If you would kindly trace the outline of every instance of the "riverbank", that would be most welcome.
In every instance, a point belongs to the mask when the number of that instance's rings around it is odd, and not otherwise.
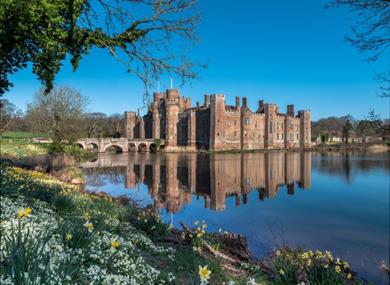
[[[325,144],[321,144],[316,146],[313,146],[312,149],[314,151],[350,151],[371,152],[390,152],[390,143],[352,143],[348,144],[342,143],[338,143],[340,144],[333,144],[329,145]]]
[[[198,222],[181,230],[171,229],[160,220],[158,213],[151,209],[142,209],[130,201],[122,198],[114,199],[106,195],[86,193],[78,187],[60,181],[51,176],[37,172],[9,166],[2,164],[1,169],[1,215],[2,243],[1,253],[4,269],[1,274],[2,284],[13,284],[12,279],[19,278],[23,280],[54,280],[55,284],[70,284],[87,282],[99,282],[106,284],[199,284],[201,278],[211,284],[223,284],[231,281],[237,284],[246,284],[248,280],[262,284],[296,284],[309,281],[313,284],[330,284],[320,278],[333,278],[337,284],[365,284],[356,279],[348,264],[341,261],[327,253],[283,249],[273,252],[267,260],[257,261],[246,254],[244,238],[222,233],[207,233],[207,222]],[[22,250],[30,253],[24,256],[11,254]],[[43,250],[38,252],[30,245],[35,245]],[[242,250],[234,251],[238,247],[237,242],[242,245]],[[23,268],[16,266],[23,263]],[[200,273],[199,266],[203,269]]]

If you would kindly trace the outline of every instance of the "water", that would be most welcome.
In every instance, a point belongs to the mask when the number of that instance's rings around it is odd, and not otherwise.
[[[225,154],[210,155],[194,154],[167,154],[133,153],[117,155],[100,155],[96,161],[85,164],[83,170],[87,177],[86,190],[91,191],[103,191],[115,196],[125,195],[139,201],[144,205],[153,205],[160,209],[164,220],[178,227],[180,221],[190,225],[196,220],[205,220],[212,232],[220,230],[239,233],[246,236],[253,254],[260,257],[277,245],[303,246],[308,249],[329,250],[349,261],[353,267],[363,277],[373,281],[377,284],[388,284],[385,274],[379,272],[378,265],[382,260],[389,264],[389,184],[390,154],[329,153],[293,152],[272,152],[268,153]]]

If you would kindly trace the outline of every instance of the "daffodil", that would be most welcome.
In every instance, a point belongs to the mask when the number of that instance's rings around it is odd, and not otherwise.
[[[17,215],[20,221],[23,217],[27,217],[26,218],[31,214],[32,210],[29,206],[28,208],[19,210],[17,214]]]
[[[350,273],[348,273],[347,276],[348,279],[351,279],[352,278],[352,274]]]
[[[280,269],[279,272],[279,274],[283,276],[284,274],[285,276],[285,273],[283,269]]]
[[[71,241],[73,237],[71,233],[68,233],[66,236],[66,240],[70,241],[70,239]]]
[[[111,243],[111,247],[115,249],[119,248],[120,244],[120,242],[116,240],[113,240]]]
[[[336,273],[340,273],[341,271],[341,267],[337,265],[336,267],[335,265],[335,271]]]
[[[198,273],[201,280],[201,281],[205,281],[209,279],[212,272],[206,267],[208,267],[207,265],[203,267],[201,266],[199,266],[199,269]]]

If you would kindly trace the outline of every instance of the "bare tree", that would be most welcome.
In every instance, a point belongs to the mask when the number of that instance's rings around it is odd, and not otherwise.
[[[16,115],[16,109],[15,105],[10,102],[6,99],[1,99],[0,102],[0,134],[2,134],[7,128],[13,119]]]
[[[346,40],[360,52],[368,55],[367,61],[375,61],[387,51],[389,51],[390,45],[390,1],[386,0],[335,0],[326,6],[329,7],[346,7],[355,15],[357,20],[351,27],[352,33],[346,36]],[[377,74],[376,79],[382,83],[381,92],[381,96],[386,97],[390,97],[390,70]]]
[[[67,140],[71,141],[75,139],[81,131],[81,122],[85,108],[88,100],[77,91],[70,87],[65,86],[54,88],[50,93],[46,94],[43,89],[35,93],[32,103],[27,106],[27,119],[31,126],[32,130],[46,133],[55,141]]]

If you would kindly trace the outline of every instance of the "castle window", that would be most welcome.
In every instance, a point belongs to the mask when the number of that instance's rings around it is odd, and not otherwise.
[[[270,123],[270,133],[274,132],[273,131],[273,125],[271,121]]]
[[[234,136],[237,136],[237,132],[235,130],[234,132]]]
[[[284,139],[284,136],[282,132],[281,137],[281,139]]]
[[[293,139],[293,135],[294,134],[290,133],[290,138],[291,142]]]
[[[217,136],[219,136],[219,133],[217,133]]]
[[[244,125],[250,125],[250,119],[248,118],[244,118],[243,121]]]
[[[243,184],[245,185],[249,185],[250,183],[250,178],[246,177],[243,179]]]
[[[299,135],[297,133],[296,137],[297,141],[299,139]]]
[[[234,121],[234,125],[237,125],[237,121],[235,119]]]
[[[277,133],[277,138],[279,141],[279,133]]]

